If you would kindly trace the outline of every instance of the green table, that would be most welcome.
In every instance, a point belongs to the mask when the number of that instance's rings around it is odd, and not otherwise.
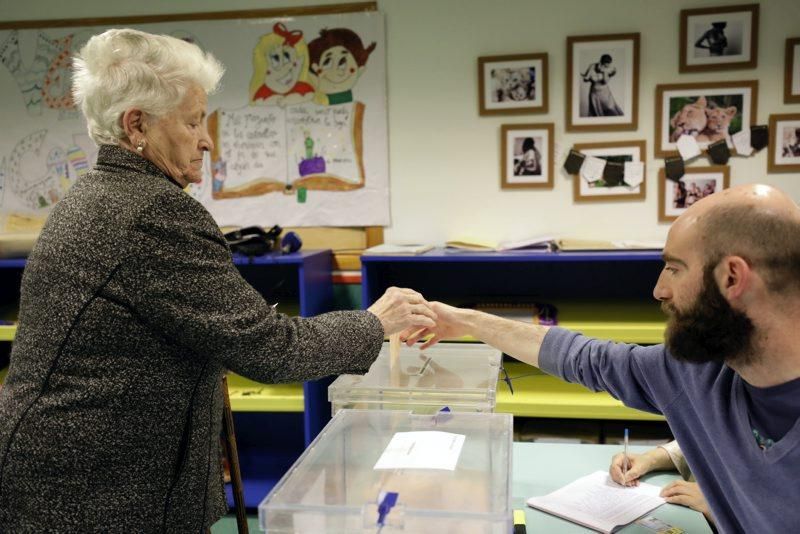
[[[581,526],[529,507],[525,503],[528,497],[545,495],[571,482],[580,477],[601,469],[608,469],[612,455],[622,451],[622,446],[616,445],[553,444],[514,442],[513,447],[513,472],[512,491],[514,508],[526,510],[527,533],[582,533],[591,531]],[[712,532],[702,514],[678,505],[665,504],[646,515],[658,518],[691,534]],[[661,487],[680,477],[676,472],[656,472],[643,477],[644,481]],[[654,534],[651,530],[632,524],[620,531],[629,534]],[[630,452],[640,453],[652,448],[646,446],[630,446]]]

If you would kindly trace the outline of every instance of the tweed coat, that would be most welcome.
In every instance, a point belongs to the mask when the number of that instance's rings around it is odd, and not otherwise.
[[[291,318],[275,312],[237,272],[222,233],[208,212],[149,161],[117,146],[102,145],[96,166],[55,206],[28,261],[22,280],[19,325],[5,385],[0,392],[0,530],[4,533],[41,532],[202,532],[225,512],[219,450],[222,411],[221,378],[226,369],[262,382],[293,381],[367,369],[378,353],[385,333],[378,319],[368,311],[332,312],[311,319]]]

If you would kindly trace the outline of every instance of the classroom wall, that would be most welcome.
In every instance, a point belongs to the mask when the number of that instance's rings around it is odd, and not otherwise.
[[[392,224],[385,232],[386,242],[440,242],[462,234],[495,239],[516,239],[542,234],[605,239],[664,239],[669,225],[657,221],[657,172],[663,161],[653,158],[655,84],[759,79],[757,123],[766,124],[770,113],[800,113],[800,105],[783,105],[784,39],[800,35],[800,3],[796,0],[766,0],[761,3],[758,69],[678,75],[679,10],[738,3],[726,0],[378,0],[380,10],[386,14],[387,32],[390,167]],[[557,154],[577,142],[647,139],[647,199],[575,205],[572,198],[572,178],[560,170],[562,158],[557,156],[554,190],[500,190],[500,124],[554,122]],[[639,129],[628,132],[566,134],[564,125],[566,54],[566,35],[641,32]],[[501,117],[478,116],[477,58],[481,56],[546,51],[549,55],[550,113]],[[334,0],[278,0],[269,2],[249,0],[197,0],[187,1],[139,0],[135,2],[39,0],[0,0],[2,20],[16,20],[114,16],[265,8],[342,3]],[[766,149],[749,158],[732,158],[731,185],[759,182],[777,185],[800,202],[800,173],[766,174]],[[692,165],[707,165],[706,157]]]

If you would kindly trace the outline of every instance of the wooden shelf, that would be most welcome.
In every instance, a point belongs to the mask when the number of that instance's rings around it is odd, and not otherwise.
[[[232,410],[238,412],[304,412],[304,404],[303,385],[299,383],[277,384],[262,384],[232,373],[228,374],[228,387]]]
[[[580,385],[567,383],[558,378],[547,375],[531,366],[521,363],[505,363],[505,368],[512,380],[514,395],[510,393],[508,386],[503,380],[498,382],[496,412],[511,413],[515,416],[524,417],[637,420],[646,420],[663,421],[661,416],[625,407],[622,403],[604,392],[593,392]],[[517,379],[513,377],[527,375]]]

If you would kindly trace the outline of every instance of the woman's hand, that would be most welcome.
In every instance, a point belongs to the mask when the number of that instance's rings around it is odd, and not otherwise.
[[[690,508],[703,514],[710,523],[714,522],[709,509],[708,504],[696,482],[689,482],[682,480],[678,480],[669,484],[663,488],[660,495],[669,503],[682,505]]]
[[[367,311],[373,313],[382,323],[385,335],[390,335],[405,331],[412,332],[422,329],[433,328],[437,325],[435,321],[437,317],[430,305],[421,294],[413,290],[405,288],[390,287]]]

